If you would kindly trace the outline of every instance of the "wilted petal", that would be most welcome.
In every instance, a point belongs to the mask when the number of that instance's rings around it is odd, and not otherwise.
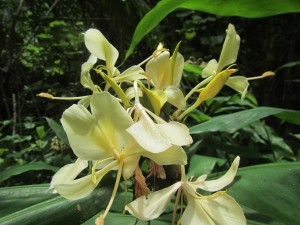
[[[50,184],[50,188],[54,188],[54,185],[74,180],[86,167],[87,169],[88,164],[86,160],[77,159],[75,163],[65,165],[57,171],[53,177],[51,182]]]
[[[249,83],[246,77],[242,76],[236,76],[232,77],[229,77],[229,78],[225,84],[241,94],[241,99],[245,99],[244,98],[247,93],[247,91],[249,84]]]
[[[151,193],[147,196],[147,198],[144,196],[138,198],[125,206],[125,210],[129,211],[130,214],[143,221],[153,220],[154,219],[160,216],[164,211],[168,205],[172,198],[175,193],[181,185],[181,184],[182,183],[178,182],[167,188]]]
[[[98,90],[97,89],[94,84],[92,80],[89,72],[93,67],[97,60],[97,58],[93,55],[91,55],[88,60],[88,61],[82,64],[81,69],[81,76],[80,81],[81,83],[84,87],[89,89],[93,91],[93,92]]]
[[[165,88],[167,86],[168,82],[168,74],[170,59],[170,53],[166,51],[151,59],[146,65],[146,71],[147,75],[151,77],[154,84],[155,88],[160,90]]]
[[[174,86],[168,86],[164,91],[164,92],[167,97],[167,101],[179,109],[184,109],[186,105],[186,100],[185,102],[184,96],[182,92],[178,87]]]
[[[142,155],[154,161],[156,164],[161,165],[186,165],[187,163],[187,157],[185,152],[182,147],[176,146],[171,146],[171,147],[164,151],[159,153],[153,153],[146,151],[143,152]]]
[[[202,182],[195,184],[194,184],[196,188],[200,188],[200,189],[208,191],[213,192],[220,190],[227,186],[233,181],[237,171],[239,164],[240,158],[241,157],[237,156],[232,163],[230,169],[226,172],[227,173],[218,179],[209,181],[206,181]]]
[[[246,220],[244,214],[241,208],[235,200],[224,192],[219,192],[209,196],[205,196],[201,198],[194,198],[193,196],[187,195],[188,202],[187,207],[184,212],[181,219],[181,224],[186,225],[221,225],[219,224],[226,225],[246,225]]]
[[[69,142],[76,156],[82,159],[91,160],[96,160],[109,157],[111,153],[107,152],[108,146],[106,142],[101,142],[101,139],[105,139],[99,129],[96,125],[96,122],[88,110],[84,106],[75,104],[65,110],[62,116],[61,122],[68,137]]]
[[[217,73],[216,71],[218,66],[218,62],[214,59],[212,59],[212,61],[211,59],[203,70],[202,72],[202,76],[203,78],[207,78],[207,77],[216,75]]]
[[[237,34],[233,25],[229,23],[228,27],[227,31],[226,29],[227,35],[224,42],[220,57],[218,62],[218,66],[216,72],[217,73],[221,71],[224,67],[229,65],[235,62],[237,58],[238,53],[240,44],[240,38],[238,34]]]
[[[78,179],[73,180],[69,180],[65,182],[58,184],[54,184],[54,187],[57,192],[64,197],[68,199],[73,200],[79,199],[85,197],[92,192],[99,183],[106,173],[108,172],[116,166],[118,162],[114,161],[105,167],[101,170],[96,172],[95,174],[88,175]],[[94,175],[95,177],[95,182],[93,181],[92,176]]]
[[[113,74],[114,66],[118,57],[119,54],[116,48],[111,44],[108,41],[100,31],[96,29],[90,29],[85,32],[85,37],[84,35],[85,40],[85,44],[88,50],[99,59],[106,61],[106,64],[111,74]]]

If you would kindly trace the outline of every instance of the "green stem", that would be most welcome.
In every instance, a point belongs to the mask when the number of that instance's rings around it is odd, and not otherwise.
[[[198,98],[196,102],[182,113],[178,118],[179,122],[180,121],[189,113],[198,107],[203,101],[202,99]]]

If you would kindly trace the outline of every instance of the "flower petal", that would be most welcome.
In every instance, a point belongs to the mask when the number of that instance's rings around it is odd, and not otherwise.
[[[218,65],[216,71],[216,73],[219,73],[224,67],[233,63],[236,61],[239,49],[240,43],[240,38],[238,34],[237,34],[233,25],[229,23],[228,28],[226,31],[227,35],[224,42],[220,57],[218,61]]]
[[[246,77],[242,76],[232,76],[234,77],[229,77],[229,78],[225,84],[241,94],[241,99],[244,99],[246,94],[247,94],[247,90],[249,85],[249,83]]]
[[[154,161],[156,164],[161,165],[186,165],[187,163],[187,157],[185,152],[182,147],[176,146],[171,146],[171,147],[164,151],[159,153],[153,153],[146,151],[141,153],[143,156],[148,158]]]
[[[241,208],[235,200],[224,192],[218,192],[210,196],[199,198],[193,198],[193,196],[187,195],[188,201],[187,207],[184,212],[181,219],[181,223],[185,225],[195,225],[193,224],[202,225],[246,225],[246,219],[243,212]]]
[[[119,83],[122,82],[130,82],[135,80],[146,79],[146,76],[143,74],[145,73],[143,69],[139,66],[132,66],[120,74],[118,76],[114,77],[115,82]]]
[[[170,59],[170,53],[166,51],[153,58],[146,64],[146,74],[151,77],[155,87],[155,89],[161,90],[165,88],[168,84],[168,74]]]
[[[160,216],[166,208],[171,200],[173,196],[178,189],[181,185],[181,184],[182,183],[178,182],[169,187],[149,194],[147,197],[145,196],[140,197],[125,206],[125,210],[126,210],[131,214],[141,220],[144,221],[152,220]]]
[[[94,65],[96,63],[97,59],[94,55],[91,55],[88,60],[88,61],[82,64],[81,69],[81,76],[80,81],[81,83],[84,87],[89,89],[93,91],[93,92],[98,90],[97,89],[92,80],[89,72]]]
[[[108,41],[105,37],[99,30],[95,29],[90,29],[85,32],[85,37],[84,35],[85,40],[85,44],[88,50],[99,59],[106,61],[106,64],[112,75],[114,72],[114,66],[118,57],[119,54],[116,48],[111,44]]]
[[[75,163],[65,165],[57,171],[53,177],[51,182],[50,184],[50,188],[54,188],[54,185],[57,184],[68,181],[74,180],[81,172],[83,170],[86,168],[87,168],[88,164],[86,160],[77,159]]]
[[[165,139],[166,139],[170,141],[173,145],[180,146],[190,145],[193,141],[192,138],[189,133],[189,130],[187,126],[181,123],[174,121],[170,121],[172,122],[161,124],[157,124],[158,129],[159,127],[160,133]]]
[[[96,122],[88,110],[84,106],[75,104],[65,110],[62,116],[61,122],[68,137],[69,142],[75,154],[79,158],[89,160],[97,160],[111,156],[109,152],[107,152],[110,146],[108,146],[106,142],[101,142],[102,139],[106,140],[105,139],[99,129],[96,125]]]
[[[108,149],[114,148],[119,151],[125,148],[127,144],[132,137],[125,130],[133,124],[133,120],[127,112],[121,105],[116,98],[107,92],[102,92],[100,93],[94,93],[91,99],[91,111],[95,121],[96,121],[101,132],[101,137],[98,137],[98,141],[102,143],[106,142],[108,146]]]
[[[212,61],[211,59],[203,70],[202,72],[202,76],[203,78],[207,78],[207,77],[216,75],[217,73],[216,71],[218,66],[218,62],[214,59],[212,59]]]
[[[96,172],[95,174],[96,182],[95,181],[94,183],[92,178],[93,174],[85,176],[81,178],[73,180],[69,180],[65,182],[63,182],[59,184],[54,184],[54,187],[57,192],[64,197],[68,199],[73,200],[79,199],[85,197],[92,192],[99,183],[106,173],[107,173],[117,165],[119,163],[116,161],[114,161],[108,165],[101,170]]]
[[[124,163],[122,172],[124,179],[129,179],[133,174],[139,162],[140,156],[141,155],[132,155],[134,156],[129,156],[124,159]]]
[[[179,109],[184,109],[186,105],[186,100],[185,102],[184,96],[181,90],[177,87],[172,85],[173,86],[167,86],[164,92],[167,97],[167,101]]]
[[[240,158],[241,157],[237,156],[232,163],[230,169],[226,172],[227,173],[218,179],[209,181],[206,181],[202,182],[195,184],[194,184],[196,188],[200,188],[200,189],[208,191],[213,192],[220,190],[227,186],[233,181],[237,171],[239,164]]]
[[[177,54],[175,55],[177,55],[174,69],[173,78],[173,82],[170,84],[169,85],[179,86],[179,84],[180,84],[183,71],[184,63],[184,58],[178,51]],[[172,59],[173,55],[170,59],[171,61]]]

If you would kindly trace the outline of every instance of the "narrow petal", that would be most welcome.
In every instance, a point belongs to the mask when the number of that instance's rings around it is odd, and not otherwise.
[[[228,86],[241,94],[241,99],[244,99],[246,94],[247,94],[247,90],[249,85],[249,83],[246,77],[242,76],[232,76],[234,77],[229,77],[229,78],[225,84]]]
[[[64,197],[68,199],[73,200],[79,199],[85,197],[91,193],[99,183],[106,173],[107,173],[116,166],[118,162],[114,161],[105,167],[101,170],[95,173],[96,182],[93,181],[92,176],[94,175],[88,175],[78,179],[73,180],[69,180],[59,184],[54,184],[54,187],[57,192]]]
[[[111,44],[108,41],[100,31],[96,29],[90,29],[85,32],[85,37],[84,35],[85,40],[85,44],[88,50],[99,59],[106,61],[106,64],[111,73],[113,73],[114,67],[115,64],[119,54],[116,48]]]
[[[203,70],[202,73],[202,77],[205,78],[210,77],[208,76],[213,76],[217,74],[216,69],[217,71],[218,64],[216,60],[214,59],[212,59],[212,61],[211,59]]]
[[[240,44],[240,38],[238,34],[237,34],[233,25],[229,23],[228,28],[226,31],[227,35],[224,42],[220,57],[218,62],[218,66],[216,72],[217,73],[219,73],[224,67],[229,65],[235,62],[237,58],[238,53]]]
[[[122,172],[124,179],[129,179],[133,174],[139,162],[140,156],[141,155],[132,155],[134,156],[129,156],[124,159],[124,163]]]
[[[50,188],[54,188],[54,185],[57,184],[70,181],[75,179],[86,167],[87,169],[88,164],[86,160],[77,159],[75,163],[65,165],[55,173],[50,184]]]
[[[161,90],[165,88],[168,84],[168,72],[170,60],[170,53],[166,51],[151,59],[146,65],[146,74],[151,77],[155,87],[155,89]]]
[[[94,55],[91,55],[88,60],[88,61],[82,64],[81,69],[81,76],[80,81],[81,83],[84,87],[89,89],[93,91],[93,92],[98,90],[97,89],[92,80],[89,72],[94,65],[96,63],[97,59]]]
[[[182,216],[181,221],[183,225],[195,225],[193,224],[202,225],[246,225],[246,219],[243,212],[241,208],[235,200],[224,192],[218,192],[210,196],[201,198],[194,198],[191,196],[187,195],[188,200],[188,204]]]
[[[184,98],[184,96],[182,92],[178,87],[174,86],[168,86],[164,91],[164,92],[167,97],[167,101],[179,109],[184,109],[186,106],[186,102]]]
[[[156,164],[161,165],[186,165],[187,163],[187,157],[185,152],[182,147],[176,146],[171,146],[171,147],[164,151],[159,153],[153,153],[146,151],[140,154],[144,155],[143,156],[148,158],[154,161]]]
[[[182,146],[190,145],[193,141],[191,136],[190,136],[188,127],[185,125],[181,123],[173,121],[170,121],[172,122],[161,124],[157,124],[158,129],[159,127],[160,133],[165,139],[166,139],[170,141],[173,145]]]
[[[99,129],[96,125],[96,122],[88,110],[82,105],[73,105],[66,110],[65,110],[62,116],[61,122],[68,137],[69,142],[75,154],[79,158],[89,160],[97,160],[111,156],[111,154],[107,150],[110,146],[105,142],[101,142],[101,139],[105,139]]]
[[[137,66],[132,66],[120,74],[118,76],[114,77],[115,82],[119,83],[122,82],[130,82],[136,80],[146,79],[146,76],[143,74],[145,73],[143,69],[141,67]]]
[[[151,193],[147,196],[147,198],[144,196],[138,198],[125,206],[125,210],[126,210],[131,214],[141,220],[144,221],[152,220],[160,216],[164,211],[168,205],[172,198],[175,193],[181,185],[181,184],[182,183],[178,182],[167,188]]]
[[[195,184],[195,187],[204,190],[208,191],[213,192],[220,190],[227,186],[233,181],[237,171],[239,164],[240,158],[241,157],[237,156],[232,163],[230,169],[226,172],[227,173],[218,179],[209,181],[206,181]]]
[[[172,84],[168,84],[170,85],[179,86],[179,84],[180,84],[183,71],[184,63],[184,58],[178,51],[177,55],[175,65],[173,77],[173,81]],[[172,58],[171,56],[170,61]]]

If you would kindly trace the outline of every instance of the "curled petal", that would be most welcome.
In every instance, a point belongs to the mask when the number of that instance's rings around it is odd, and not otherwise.
[[[235,200],[224,192],[219,192],[207,197],[205,196],[201,198],[193,198],[193,196],[187,195],[188,202],[187,207],[184,212],[181,219],[181,224],[186,225],[195,225],[193,224],[202,225],[220,225],[218,224],[227,225],[246,225],[246,219],[243,212],[241,208]]]
[[[249,83],[246,77],[240,76],[236,76],[232,77],[229,77],[225,84],[228,86],[241,94],[241,99],[244,99],[246,94],[247,94],[247,90],[249,85]]]
[[[164,91],[164,92],[167,97],[167,101],[179,109],[184,109],[186,105],[186,100],[185,102],[184,96],[181,90],[177,87],[172,85],[173,86],[168,86]]]
[[[87,30],[84,37],[86,46],[89,51],[98,58],[105,61],[107,66],[110,71],[112,75],[114,71],[114,66],[118,57],[119,54],[116,48],[111,44],[108,41],[100,31],[96,29],[91,29]]]
[[[95,174],[88,175],[78,179],[72,180],[69,179],[64,182],[60,183],[56,183],[52,185],[58,193],[64,197],[68,199],[73,200],[79,199],[85,197],[92,192],[99,183],[106,173],[107,173],[117,165],[118,163],[117,161],[113,161],[113,162],[109,164],[101,170],[96,172]]]
[[[139,162],[140,156],[141,155],[134,155],[132,156],[127,157],[124,159],[124,163],[122,172],[124,179],[129,179],[133,174]]]
[[[89,71],[90,73],[90,71],[94,65],[96,63],[97,59],[94,55],[91,55],[88,60],[88,61],[82,64],[81,69],[81,76],[80,81],[81,83],[84,87],[89,89],[93,91],[93,92],[98,90],[97,89],[92,80]]]
[[[220,190],[227,186],[233,181],[237,171],[239,164],[240,158],[241,157],[237,156],[232,163],[230,169],[226,172],[227,173],[218,179],[209,181],[200,182],[196,184],[194,184],[196,188],[200,188],[200,189],[208,191],[213,192]]]
[[[88,164],[86,160],[77,159],[75,163],[65,165],[55,173],[50,184],[50,188],[54,188],[54,185],[59,184],[64,182],[74,180],[86,167],[87,169]]]
[[[138,198],[125,206],[125,210],[126,210],[131,214],[137,218],[143,221],[153,220],[154,219],[160,216],[164,211],[168,205],[172,198],[175,193],[181,185],[181,184],[182,183],[178,182],[167,188],[151,193],[147,196],[147,198],[144,196]]]
[[[214,59],[212,59],[212,61],[211,59],[203,70],[202,73],[202,77],[205,78],[209,77],[210,76],[214,76],[218,73],[216,71],[218,66],[218,62]]]
[[[172,76],[173,76],[173,81],[169,85],[179,86],[179,84],[180,84],[183,71],[184,63],[184,57],[178,52],[177,51],[176,58],[174,69]],[[170,59],[171,61],[172,59],[173,55]]]
[[[130,82],[135,80],[146,79],[146,76],[143,74],[145,73],[143,69],[141,67],[137,66],[132,66],[120,74],[118,76],[114,77],[115,82],[119,83],[122,82]]]

